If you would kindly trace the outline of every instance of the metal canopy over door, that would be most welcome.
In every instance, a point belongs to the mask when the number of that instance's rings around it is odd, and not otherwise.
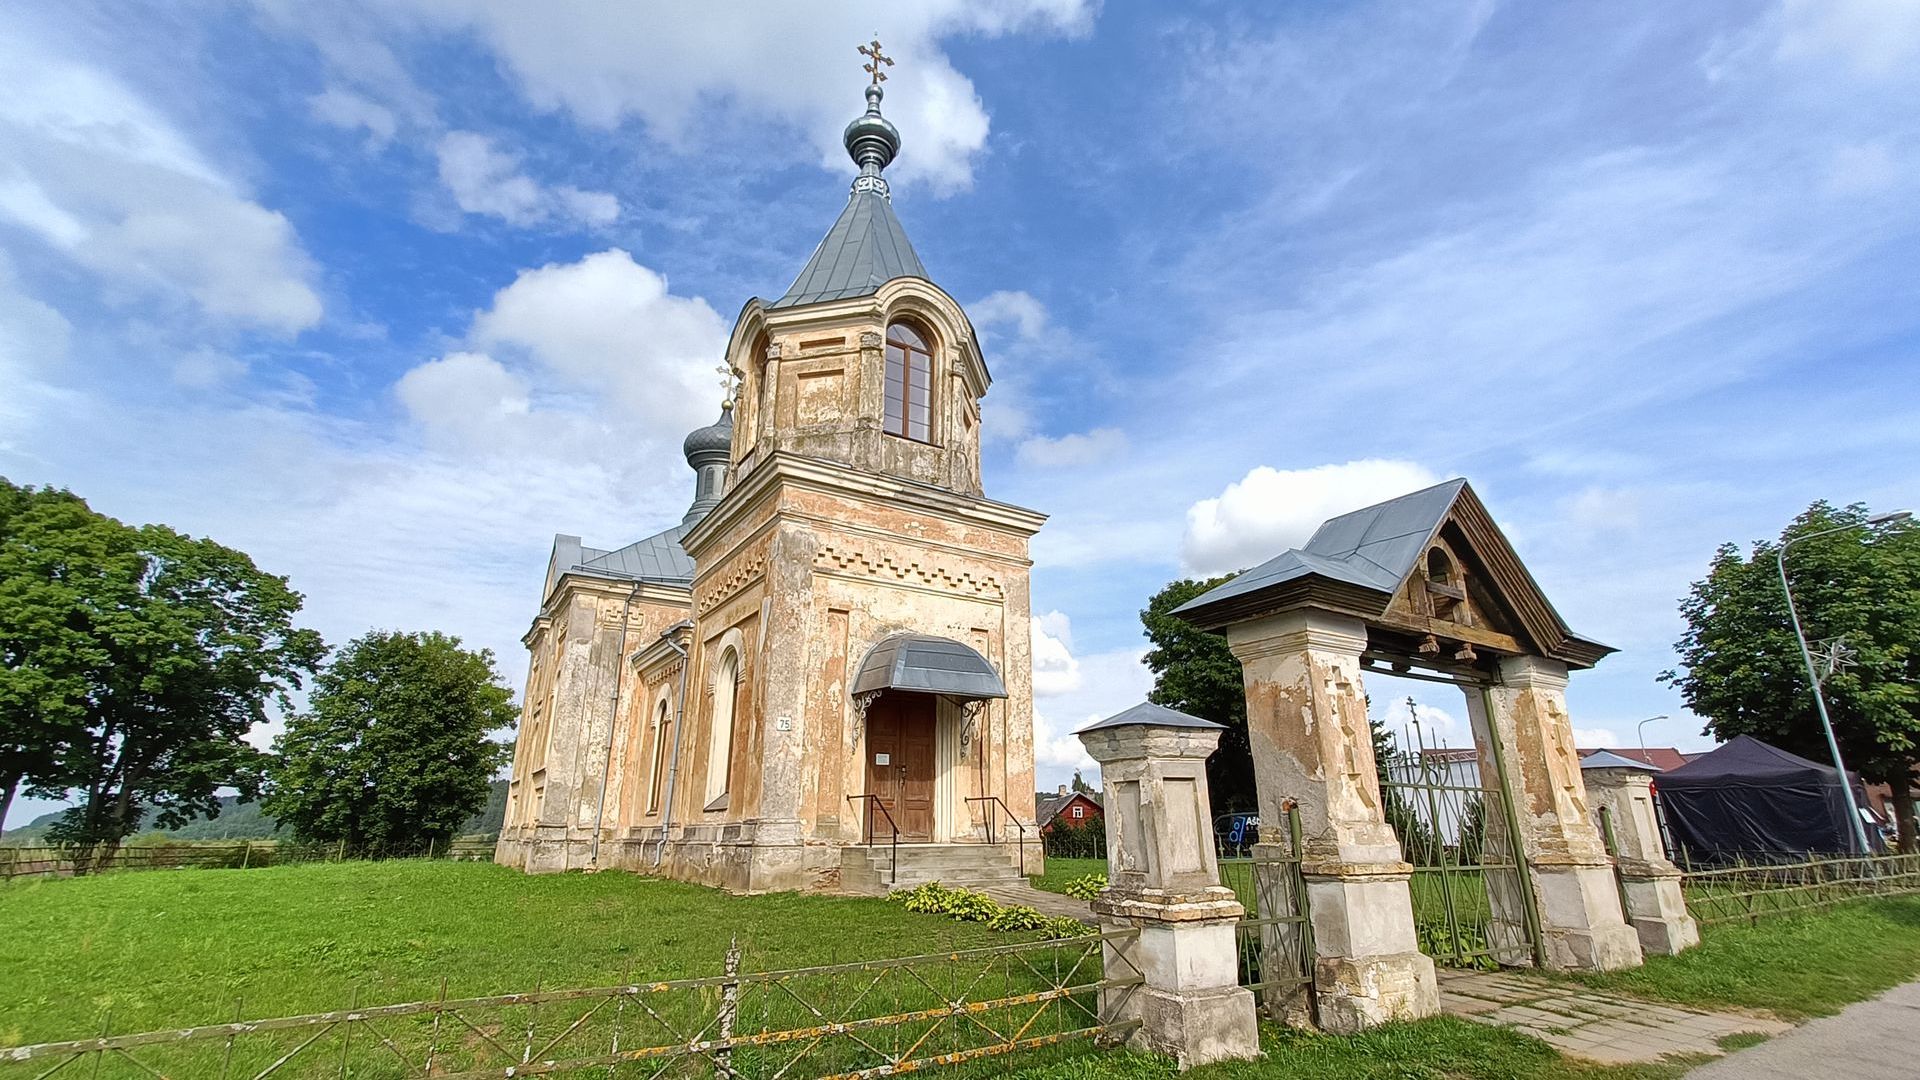
[[[868,793],[882,800],[904,842],[929,842],[933,840],[935,781],[935,696],[924,694],[885,692],[869,706],[866,719]]]

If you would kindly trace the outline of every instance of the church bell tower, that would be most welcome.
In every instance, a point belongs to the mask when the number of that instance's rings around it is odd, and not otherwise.
[[[884,171],[901,150],[900,132],[881,113],[887,59],[876,42],[859,50],[867,59],[866,110],[846,128],[844,143],[858,171],[844,208],[784,295],[746,303],[727,346],[734,422],[722,498],[682,539],[694,563],[684,774],[706,779],[688,786],[673,820],[686,823],[672,847],[688,875],[738,889],[813,887],[857,878],[860,845],[894,829],[903,843],[947,844],[1013,834],[1012,819],[1034,827],[1028,543],[1044,516],[983,497],[980,467],[980,404],[990,377],[965,311],[928,274],[896,214]]]

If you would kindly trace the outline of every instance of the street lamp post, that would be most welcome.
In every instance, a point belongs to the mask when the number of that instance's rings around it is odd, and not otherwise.
[[[1644,728],[1647,723],[1670,719],[1665,713],[1641,720],[1637,726],[1637,734],[1640,747],[1643,756],[1642,760],[1647,765],[1652,766],[1644,735]]]
[[[1776,551],[1777,568],[1785,596],[1791,623],[1807,673],[1825,738],[1840,781],[1853,837],[1862,855],[1871,854],[1864,826],[1828,712],[1820,679],[1794,604],[1785,562],[1787,550],[1796,543],[1860,527],[1850,524],[1826,529],[1785,540]],[[1868,526],[1884,524],[1906,519],[1911,516],[1909,511],[1896,511],[1870,517],[1862,524]]]

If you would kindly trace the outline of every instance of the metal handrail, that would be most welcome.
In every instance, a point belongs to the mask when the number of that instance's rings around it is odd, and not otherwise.
[[[995,804],[1005,811],[1010,820],[1015,824],[1019,832],[1018,846],[1019,850],[1019,872],[1025,875],[1024,844],[1027,827],[1003,800],[997,794],[988,796],[968,797],[964,801],[968,803],[985,802]],[[990,845],[995,843],[993,831],[995,817],[989,809],[986,820],[987,830],[986,843]]]
[[[897,884],[899,829],[881,798],[871,793],[846,796],[850,803],[866,800],[870,805],[864,817],[865,825],[865,841],[869,848],[873,844],[871,808],[877,806],[891,829],[891,864],[888,885]]]

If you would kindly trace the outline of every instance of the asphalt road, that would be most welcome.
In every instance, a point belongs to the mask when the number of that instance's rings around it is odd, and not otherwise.
[[[1876,999],[1851,1006],[1834,1016],[1816,1020],[1766,1042],[1730,1055],[1687,1073],[1687,1080],[1813,1080],[1828,1077],[1862,1080],[1885,1078],[1920,1078],[1920,980],[1897,987]]]

